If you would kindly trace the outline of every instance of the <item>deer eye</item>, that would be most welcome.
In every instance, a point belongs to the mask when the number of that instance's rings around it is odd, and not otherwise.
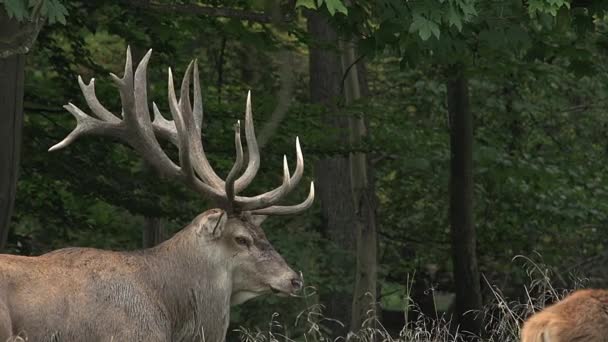
[[[250,240],[246,238],[241,236],[237,236],[236,238],[235,236],[235,242],[239,245],[247,247],[249,247],[251,243],[250,244]]]

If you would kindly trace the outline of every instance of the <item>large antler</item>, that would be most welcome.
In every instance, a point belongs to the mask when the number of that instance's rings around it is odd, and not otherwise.
[[[154,119],[151,120],[148,104],[146,72],[151,50],[143,57],[133,74],[130,48],[127,48],[124,76],[120,78],[113,74],[111,76],[119,89],[122,106],[122,120],[104,107],[96,97],[94,79],[87,85],[79,75],[78,81],[86,101],[95,117],[88,115],[71,103],[64,107],[77,119],[77,124],[73,131],[63,140],[48,150],[53,151],[67,146],[81,136],[88,135],[112,136],[128,144],[161,174],[181,180],[194,190],[212,199],[221,207],[234,212],[249,211],[253,214],[266,215],[282,215],[298,213],[310,207],[314,199],[314,186],[312,182],[308,198],[300,204],[291,206],[282,206],[274,205],[294,188],[302,177],[304,164],[302,153],[298,138],[296,138],[296,155],[297,161],[295,173],[291,177],[285,155],[283,161],[283,183],[278,187],[265,193],[250,198],[237,195],[249,185],[257,173],[260,163],[260,156],[253,123],[251,105],[251,93],[247,95],[245,118],[245,134],[248,150],[248,162],[245,171],[240,175],[244,162],[239,121],[235,126],[236,160],[225,181],[218,176],[209,163],[202,144],[201,133],[203,110],[198,68],[195,60],[189,64],[182,81],[179,101],[176,97],[171,69],[169,67],[168,84],[169,107],[174,120],[166,120],[153,102]],[[179,165],[173,162],[160,147],[156,136],[169,141],[179,149]],[[190,100],[190,81],[194,75],[193,104]]]

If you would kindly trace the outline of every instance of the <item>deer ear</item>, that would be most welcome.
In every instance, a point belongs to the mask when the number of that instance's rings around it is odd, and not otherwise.
[[[201,219],[197,229],[198,235],[207,235],[213,239],[218,238],[222,235],[228,218],[226,212],[220,209],[215,209],[211,211]]]
[[[260,226],[267,217],[266,215],[251,215],[251,220],[256,226]]]

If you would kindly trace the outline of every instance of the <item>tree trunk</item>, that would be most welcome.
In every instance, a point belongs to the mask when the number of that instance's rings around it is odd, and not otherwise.
[[[447,98],[450,123],[451,170],[450,175],[450,213],[452,252],[456,292],[455,305],[455,314],[461,330],[477,334],[481,332],[481,325],[480,312],[482,304],[479,273],[476,254],[476,234],[473,217],[473,170],[472,159],[473,137],[473,120],[469,104],[468,85],[463,66],[453,66],[449,72],[449,78],[447,82]],[[471,310],[475,312],[467,312]]]
[[[142,242],[143,248],[149,248],[157,245],[161,242],[164,241],[165,237],[161,219],[157,217],[145,217],[146,225],[144,228],[142,236],[144,237]]]
[[[33,22],[20,23],[14,19],[9,19],[2,6],[0,6],[0,251],[5,248],[7,240],[11,215],[13,210],[18,175],[23,119],[24,71],[25,57],[24,53],[28,52],[35,39],[42,24],[38,17]]]
[[[342,72],[340,56],[336,50],[338,43],[338,37],[336,31],[330,24],[327,17],[315,11],[307,11],[307,27],[312,39],[309,49],[309,60],[310,90],[311,102],[322,105],[326,110],[323,120],[330,133],[331,139],[331,146],[344,147],[348,146],[350,138],[349,133],[350,121],[345,115],[338,115],[338,102],[340,98]],[[334,154],[320,159],[315,165],[316,185],[320,200],[323,229],[323,233],[345,253],[353,253],[355,245],[354,225],[355,226],[355,210],[352,198],[352,187],[350,175],[350,161],[347,155]],[[351,321],[351,293],[337,292],[328,297],[323,299],[327,306],[326,316],[347,324]],[[348,263],[352,258],[348,258],[346,264],[341,265],[346,271],[345,276],[353,280],[354,263]],[[347,331],[337,329],[336,333],[343,334]]]
[[[0,250],[4,249],[6,245],[10,221],[12,213],[16,191],[19,163],[23,118],[24,69],[25,56],[21,54],[16,54],[9,57],[0,59]]]
[[[353,205],[355,212],[356,259],[354,291],[352,301],[350,330],[357,331],[362,328],[367,318],[371,318],[371,327],[375,326],[376,318],[375,307],[377,291],[376,285],[377,275],[377,250],[375,212],[375,190],[373,186],[373,179],[369,173],[370,166],[365,152],[350,152],[350,169]],[[368,93],[366,77],[360,74],[358,70],[364,70],[363,66],[354,65],[356,60],[354,44],[349,42],[342,44],[342,70],[347,73],[344,86],[345,94],[345,104],[349,105],[362,97],[363,90]],[[364,117],[350,116],[350,147],[361,148],[367,133],[367,129]],[[371,317],[368,312],[373,313]]]

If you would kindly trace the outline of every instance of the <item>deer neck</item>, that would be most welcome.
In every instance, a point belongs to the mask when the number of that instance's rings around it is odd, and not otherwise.
[[[172,322],[173,341],[189,340],[223,341],[228,327],[229,319],[232,284],[230,273],[218,257],[212,248],[193,246],[195,239],[188,238],[188,231],[182,231],[172,238],[147,251],[150,269],[149,276],[149,283],[158,294],[159,298]]]

